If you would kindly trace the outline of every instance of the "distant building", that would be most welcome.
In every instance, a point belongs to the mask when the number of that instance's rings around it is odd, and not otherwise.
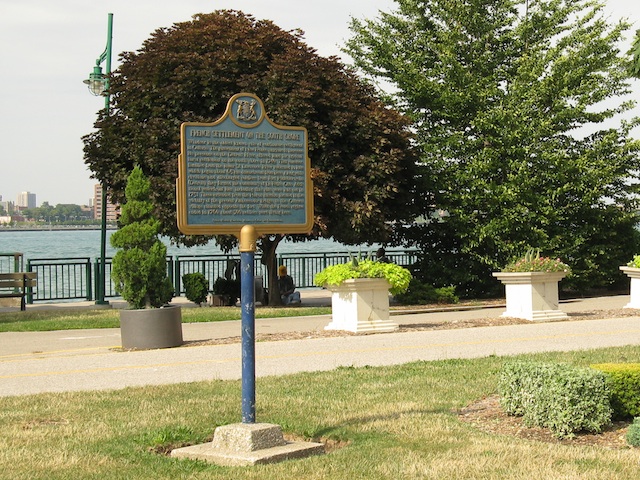
[[[18,215],[8,215],[4,216],[0,216],[0,224],[5,225],[7,225],[13,222],[24,222],[25,220],[24,216]]]
[[[94,189],[94,197],[93,201],[94,209],[94,219],[101,219],[102,213],[102,188],[101,184],[95,184]],[[106,218],[108,222],[116,222],[118,215],[119,205],[110,202],[107,195],[107,201]]]
[[[3,207],[6,214],[10,214],[14,212],[14,202],[8,201],[2,201],[0,197],[0,205]]]
[[[20,209],[26,208],[31,209],[36,208],[36,194],[28,192],[22,192],[17,195],[16,203],[16,207]]]
[[[94,207],[92,206],[82,205],[80,207],[83,214],[83,217],[89,218],[93,218],[94,216]],[[93,199],[91,199],[92,203]]]

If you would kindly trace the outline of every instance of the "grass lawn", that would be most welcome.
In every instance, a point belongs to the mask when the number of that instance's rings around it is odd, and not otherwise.
[[[17,332],[101,328],[119,328],[119,309],[93,309],[85,310],[69,308],[60,310],[33,310],[4,312],[0,313],[0,332]],[[230,320],[241,320],[241,311],[239,307],[203,307],[201,308],[182,308],[182,323],[212,322]],[[259,307],[255,310],[257,318],[288,317],[331,314],[331,307]]]
[[[299,438],[330,442],[338,447],[326,455],[265,466],[247,467],[222,467],[189,460],[176,460],[157,452],[188,444],[205,442],[218,425],[237,423],[240,418],[240,381],[213,381],[101,392],[50,394],[0,398],[0,479],[146,479],[243,479],[276,480],[289,479],[388,480],[411,479],[637,479],[640,468],[640,449],[613,450],[596,447],[549,444],[502,435],[484,433],[457,418],[456,410],[496,390],[497,375],[505,359],[493,356],[481,359],[420,362],[391,367],[339,368],[334,371],[257,379],[257,421],[279,424],[285,433]],[[640,346],[577,352],[528,355],[539,360],[568,362],[580,365],[610,362],[640,362]]]

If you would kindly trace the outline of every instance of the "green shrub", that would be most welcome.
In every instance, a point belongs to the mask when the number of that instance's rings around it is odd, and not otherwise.
[[[602,372],[606,375],[611,395],[611,404],[613,411],[614,418],[619,419],[626,419],[640,416],[640,364],[637,363],[633,364],[604,364],[592,365],[591,367]]]
[[[171,281],[167,275],[166,247],[159,239],[161,224],[154,216],[150,182],[144,175],[140,167],[136,166],[128,177],[125,192],[126,202],[122,205],[119,223],[120,229],[111,235],[110,242],[114,248],[119,249],[113,257],[111,275],[116,291],[135,309],[159,307],[171,301],[174,291]]]
[[[612,411],[610,404],[610,396],[605,374],[592,369],[582,368],[561,364],[548,364],[537,362],[517,362],[513,364],[506,364],[502,370],[498,386],[504,411],[512,415],[522,415],[524,423],[529,426],[537,426],[549,428],[556,437],[563,438],[573,436],[575,432],[585,431],[599,433],[605,425],[610,423]]]
[[[629,445],[636,447],[640,447],[640,417],[636,417],[632,423],[629,427],[627,432],[626,439]]]
[[[420,305],[432,303],[450,304],[459,302],[459,298],[455,293],[455,286],[443,287],[437,288],[413,278],[409,283],[409,287],[405,293],[401,293],[395,296],[395,300],[400,303],[408,305]]]
[[[498,390],[500,397],[500,402],[503,409],[508,415],[517,416],[523,416],[525,412],[529,407],[533,397],[533,392],[537,391],[541,388],[538,384],[541,378],[540,375],[532,375],[531,372],[534,367],[532,364],[525,362],[509,362],[504,364],[499,377],[498,384]],[[537,364],[537,368],[543,368],[545,364]]]
[[[185,289],[185,294],[187,299],[199,305],[206,300],[209,290],[209,283],[205,276],[200,272],[193,272],[195,273],[184,274],[182,277],[183,284]]]

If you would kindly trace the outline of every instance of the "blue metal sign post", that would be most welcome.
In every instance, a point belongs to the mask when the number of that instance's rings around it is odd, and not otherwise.
[[[242,350],[242,423],[255,423],[256,419],[255,406],[255,307],[254,280],[254,266],[257,234],[254,226],[246,226],[241,230],[240,239],[241,267],[241,322],[242,338],[241,342]]]
[[[256,406],[255,303],[254,270],[256,243],[259,236],[273,234],[308,234],[313,228],[313,186],[311,180],[306,128],[277,125],[268,118],[262,101],[253,93],[240,93],[231,97],[221,118],[212,123],[183,123],[181,127],[181,152],[178,158],[178,177],[176,181],[177,225],[184,235],[234,235],[240,240],[241,272],[242,423],[217,427],[212,442],[173,450],[172,456],[210,461],[224,465],[252,465],[324,453],[324,445],[319,443],[285,441],[280,426],[267,423],[256,423]]]
[[[268,118],[262,101],[253,93],[239,93],[230,98],[224,114],[214,123],[185,122],[181,126],[181,152],[178,159],[178,177],[176,181],[178,230],[187,235],[235,235],[240,241],[241,264],[242,350],[242,423],[255,423],[255,319],[254,264],[257,238],[262,234],[308,234],[313,228],[313,186],[311,180],[307,130],[303,127],[283,126],[274,123]]]

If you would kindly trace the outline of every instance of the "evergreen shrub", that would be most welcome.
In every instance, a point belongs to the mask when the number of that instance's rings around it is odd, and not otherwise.
[[[125,192],[126,202],[122,205],[118,231],[113,233],[110,239],[112,247],[119,249],[113,258],[111,274],[116,290],[133,309],[157,308],[171,301],[174,291],[171,281],[167,276],[166,247],[159,239],[161,225],[154,215],[150,182],[145,176],[140,167],[136,166],[128,177]]]
[[[611,395],[611,404],[613,411],[613,415],[615,419],[627,419],[640,416],[640,364],[622,363],[624,364],[602,364],[592,365],[591,367],[602,372],[606,375]]]
[[[185,289],[185,294],[188,300],[200,305],[206,300],[209,290],[209,284],[204,274],[200,272],[193,272],[195,273],[184,274],[182,277],[183,284]]]
[[[601,372],[587,368],[581,368],[563,364],[552,364],[537,362],[522,362],[506,363],[500,375],[498,387],[502,405],[506,413],[513,415],[522,415],[525,425],[549,428],[557,438],[570,438],[577,432],[584,431],[598,433],[611,421],[612,411],[610,403],[610,396],[606,376]]]

